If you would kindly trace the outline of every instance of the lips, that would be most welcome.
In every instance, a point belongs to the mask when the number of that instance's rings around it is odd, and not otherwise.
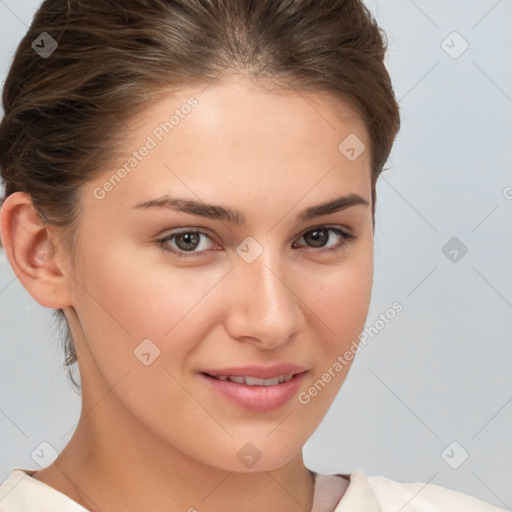
[[[308,372],[304,372],[299,374],[295,374],[291,380],[272,386],[265,386],[240,384],[227,380],[223,381],[204,374],[201,375],[206,385],[219,397],[246,410],[254,412],[268,412],[282,407],[289,402],[298,392],[305,376]]]

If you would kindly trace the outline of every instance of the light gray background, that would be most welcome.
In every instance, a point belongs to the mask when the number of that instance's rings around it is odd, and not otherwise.
[[[350,472],[356,469],[406,482],[429,482],[466,492],[508,510],[512,508],[512,234],[512,4],[511,0],[366,0],[389,39],[387,62],[401,108],[402,127],[386,169],[379,183],[376,215],[374,288],[367,326],[381,325],[375,321],[398,300],[404,307],[359,353],[341,391],[325,419],[305,447],[305,461],[310,468],[323,473]],[[2,251],[0,269],[0,481],[15,467],[38,468],[30,454],[44,440],[60,451],[70,439],[79,416],[80,399],[70,388],[62,368],[62,347],[50,324],[52,314],[33,300],[17,280]],[[1,74],[3,81],[15,49],[40,2],[36,1],[0,0]],[[454,263],[441,250],[453,236],[467,247],[468,252]],[[449,35],[456,30],[470,47],[456,59],[447,54],[443,47],[454,55],[462,48],[463,40]],[[469,456],[457,469],[451,468],[461,461],[466,451]]]

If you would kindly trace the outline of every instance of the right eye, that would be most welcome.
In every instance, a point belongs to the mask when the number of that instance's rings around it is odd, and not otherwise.
[[[198,256],[207,251],[206,250],[196,251],[194,250],[201,246],[201,240],[203,237],[211,240],[211,237],[204,231],[188,229],[182,229],[169,234],[156,241],[159,247],[164,251],[172,253],[180,257],[193,257]],[[173,248],[167,243],[175,239],[176,248]]]

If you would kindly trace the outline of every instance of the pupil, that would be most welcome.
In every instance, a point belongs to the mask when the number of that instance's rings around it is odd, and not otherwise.
[[[189,232],[191,233],[186,233],[182,234],[177,237],[177,245],[181,247],[179,248],[185,250],[189,249],[188,250],[196,248],[199,240],[199,234],[197,233],[193,233]],[[182,247],[183,244],[178,243],[179,240],[185,240],[185,247]],[[190,243],[192,246],[191,248],[189,245]]]
[[[325,242],[326,236],[326,230],[324,229],[317,229],[310,232],[311,238],[313,238],[313,245],[317,247],[323,245],[322,242]],[[317,243],[320,242],[319,244]]]

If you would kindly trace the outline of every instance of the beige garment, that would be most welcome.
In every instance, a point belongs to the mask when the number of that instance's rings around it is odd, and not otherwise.
[[[315,486],[312,512],[486,512],[505,512],[505,509],[501,509],[466,494],[435,485],[420,483],[402,483],[380,476],[368,476],[362,471],[356,470],[350,474],[340,475],[325,475],[315,473]],[[0,512],[89,512],[85,508],[50,486],[30,476],[31,470],[15,468],[0,486]],[[347,478],[350,483],[345,491]]]
[[[315,490],[312,512],[484,512],[506,512],[504,510],[467,494],[437,485],[417,482],[413,483],[403,483],[381,476],[370,476],[359,470],[355,470],[351,474],[335,475],[316,475]],[[349,479],[350,483],[346,489],[342,479]]]

